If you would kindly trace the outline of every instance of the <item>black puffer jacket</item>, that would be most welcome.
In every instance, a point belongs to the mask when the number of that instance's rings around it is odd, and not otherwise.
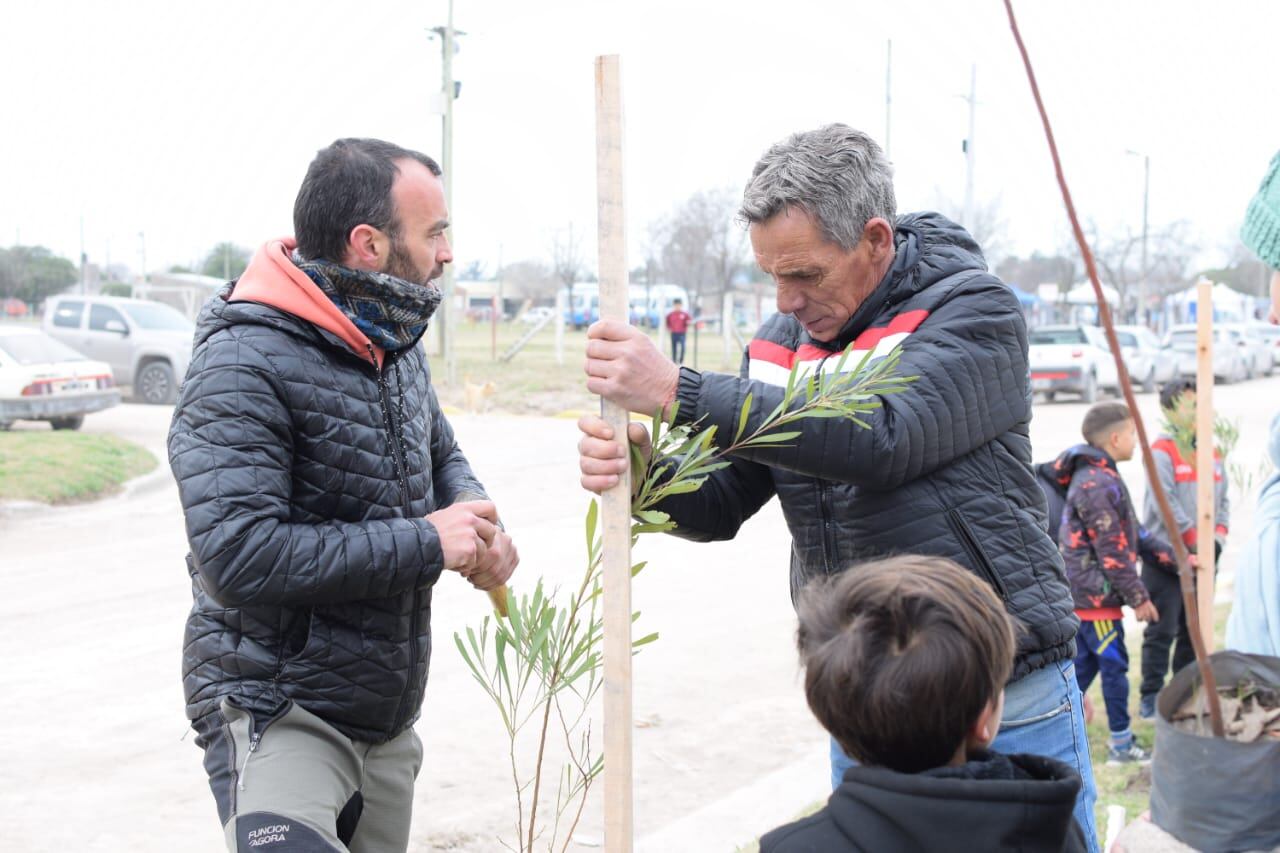
[[[252,302],[226,302],[229,288],[206,305],[198,324],[195,348],[169,435],[169,456],[185,511],[194,602],[186,630],[182,669],[189,717],[200,726],[228,693],[248,709],[272,712],[291,699],[350,737],[376,743],[395,737],[417,718],[423,696],[431,648],[431,588],[444,566],[435,528],[422,517],[461,498],[484,496],[437,403],[420,346],[388,358],[381,371],[329,331],[277,309]]]
[[[679,524],[675,534],[699,541],[732,538],[744,520],[777,493],[792,535],[791,582],[793,594],[813,577],[839,572],[862,560],[899,553],[937,554],[954,559],[988,581],[1024,626],[1012,679],[1073,654],[1077,624],[1058,549],[1046,534],[1045,501],[1032,472],[1029,433],[1031,410],[1025,322],[1012,290],[987,272],[979,248],[961,227],[934,213],[901,216],[897,227],[895,260],[886,277],[831,344],[812,341],[790,314],[769,318],[749,346],[741,377],[681,369],[678,421],[718,425],[719,436],[734,436],[746,394],[752,393],[749,431],[781,402],[788,371],[795,361],[831,370],[847,345],[881,354],[901,345],[899,375],[919,377],[904,392],[883,396],[882,407],[865,417],[869,430],[845,419],[817,418],[801,421],[802,436],[788,447],[746,450],[697,492],[672,498],[664,507]]]
[[[823,809],[809,817],[767,833],[760,841],[760,853],[935,853],[939,851],[1018,851],[1022,853],[1083,853],[1088,849],[1081,829],[1072,816],[1082,780],[1070,765],[1037,755],[978,753],[963,765],[935,769],[915,774],[898,773],[883,767],[856,766],[850,769]]]

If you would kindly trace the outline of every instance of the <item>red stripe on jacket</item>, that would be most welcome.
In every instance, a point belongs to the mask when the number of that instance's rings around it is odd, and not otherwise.
[[[817,361],[834,355],[833,351],[810,344],[801,345],[798,350],[793,351],[781,345],[762,339],[753,339],[748,346],[748,358],[764,361],[789,369],[798,361]],[[902,313],[891,320],[886,326],[867,329],[854,340],[852,348],[857,351],[874,349],[883,339],[891,335],[909,333],[917,329],[929,315],[929,311],[921,309]]]

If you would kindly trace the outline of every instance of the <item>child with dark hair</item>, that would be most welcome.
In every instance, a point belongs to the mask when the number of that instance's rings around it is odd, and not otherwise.
[[[1086,443],[1071,447],[1046,467],[1063,501],[1057,536],[1080,624],[1076,642],[1075,673],[1083,693],[1100,674],[1110,733],[1108,764],[1150,761],[1150,754],[1137,743],[1130,728],[1128,671],[1129,661],[1125,641],[1122,606],[1132,607],[1138,620],[1153,623],[1161,617],[1138,573],[1139,554],[1168,571],[1177,571],[1170,546],[1141,528],[1126,485],[1117,470],[1117,463],[1133,458],[1137,431],[1129,408],[1122,402],[1102,402],[1090,408],[1083,419],[1082,433]]]
[[[805,668],[805,693],[813,713],[857,765],[849,769],[825,807],[816,814],[768,833],[760,840],[761,853],[979,850],[1086,851],[1084,836],[1072,815],[1081,781],[1074,768],[1046,757],[989,752],[1000,722],[1004,686],[1012,667],[1015,644],[1012,622],[991,587],[949,559],[923,556],[900,556],[868,563],[807,587],[800,595],[798,645]]]
[[[1188,380],[1175,380],[1161,388],[1160,401],[1163,416],[1174,431],[1161,434],[1151,446],[1156,473],[1170,504],[1177,530],[1167,531],[1156,501],[1149,488],[1144,502],[1145,527],[1166,540],[1178,535],[1193,554],[1206,544],[1198,542],[1196,518],[1199,474],[1194,453],[1194,429],[1196,406],[1196,384]],[[1144,559],[1142,578],[1163,618],[1144,629],[1139,716],[1149,719],[1154,717],[1156,696],[1170,670],[1170,654],[1172,650],[1172,671],[1176,673],[1195,659],[1187,624],[1176,567]],[[1222,461],[1215,451],[1213,469],[1215,512],[1215,537],[1208,547],[1214,548],[1215,565],[1225,545],[1229,522],[1228,483]],[[1190,437],[1180,443],[1175,433],[1184,433]]]

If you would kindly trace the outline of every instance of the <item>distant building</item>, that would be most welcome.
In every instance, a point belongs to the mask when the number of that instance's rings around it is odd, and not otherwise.
[[[166,273],[157,272],[149,274],[147,283],[134,282],[132,295],[136,298],[147,299],[164,303],[180,311],[191,320],[195,321],[203,304],[219,290],[226,282],[221,278],[191,273]]]

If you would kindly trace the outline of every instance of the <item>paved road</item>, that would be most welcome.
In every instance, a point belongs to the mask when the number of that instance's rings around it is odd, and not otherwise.
[[[190,599],[182,560],[185,544],[175,487],[163,478],[130,497],[78,508],[0,515],[0,581],[0,647],[5,649],[0,697],[0,848],[26,851],[221,850],[215,814],[183,716],[179,677],[181,631]],[[640,544],[652,567],[635,583],[643,630],[659,630],[663,638],[635,660],[636,749],[636,835],[667,851],[672,826],[692,841],[701,825],[730,850],[822,794],[824,737],[804,707],[792,647],[794,622],[787,591],[788,538],[777,506],[769,505],[734,542],[699,547],[665,537]],[[415,803],[414,850],[492,851],[511,811],[510,777],[502,728],[451,645],[452,632],[485,616],[484,597],[450,575],[436,588],[436,651],[424,715],[418,725],[427,753]],[[572,421],[487,415],[454,418],[461,442],[504,513],[524,557],[516,586],[537,574],[562,584],[580,576],[584,495],[577,489]],[[1261,459],[1265,427],[1280,398],[1280,377],[1219,389],[1219,410],[1241,420],[1240,459]],[[162,408],[128,405],[89,417],[85,430],[118,433],[161,453],[170,412]],[[1037,461],[1076,441],[1083,405],[1038,405],[1033,430]],[[577,837],[586,844],[600,840],[599,799],[584,818]],[[723,828],[727,803],[740,817],[729,838]],[[1123,466],[1140,500],[1140,464]],[[1234,546],[1248,526],[1247,511],[1236,512]],[[1143,397],[1144,412],[1154,418],[1155,398]]]

